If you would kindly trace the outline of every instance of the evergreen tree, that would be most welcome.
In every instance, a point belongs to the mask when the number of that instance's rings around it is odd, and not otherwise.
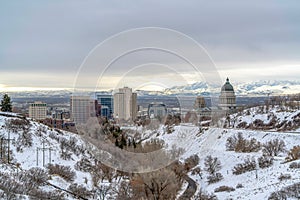
[[[1,111],[6,112],[12,112],[12,106],[10,98],[6,93],[3,97],[3,99],[1,101]]]

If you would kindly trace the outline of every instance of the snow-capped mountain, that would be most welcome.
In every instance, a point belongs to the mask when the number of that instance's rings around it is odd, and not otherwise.
[[[269,81],[261,80],[263,81],[250,82],[246,83],[236,82],[231,83],[235,90],[236,95],[266,95],[293,94],[300,92],[300,81]],[[221,89],[221,85],[209,85],[204,82],[197,82],[192,84],[181,86],[177,86],[164,90],[164,94],[168,95],[179,94],[184,95],[182,94],[193,95],[204,95],[210,94],[210,95],[214,94],[219,93]]]
[[[268,95],[293,94],[300,92],[300,81],[278,80],[268,81],[270,80],[260,80],[262,81],[248,82],[236,82],[232,81],[231,83],[233,86],[236,94],[241,96],[246,95],[251,95],[264,96]],[[201,95],[205,96],[219,94],[222,86],[223,85],[213,84],[208,85],[206,82],[194,82],[196,83],[186,85],[170,87],[162,91],[151,91],[139,90],[135,91],[139,96],[158,95]],[[27,91],[22,91],[8,92],[10,96],[19,98],[22,97],[51,97],[68,97],[73,94],[73,89],[66,89],[62,90],[49,90]],[[94,91],[89,91],[88,94],[93,95]]]

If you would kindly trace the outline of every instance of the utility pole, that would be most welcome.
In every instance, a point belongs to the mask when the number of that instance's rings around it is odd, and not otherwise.
[[[5,138],[1,137],[1,160],[3,157],[3,152],[2,154],[3,148],[3,139]]]
[[[49,163],[51,163],[51,151],[55,151],[51,148],[45,148],[45,140],[43,140],[42,144],[42,148],[38,147],[37,148],[36,153],[37,151],[36,157],[37,155],[37,163],[36,163],[38,167],[38,160],[39,156],[38,152],[41,151],[42,151],[43,161],[42,159],[43,165],[44,168],[45,164],[45,151],[48,150],[49,150]]]
[[[3,158],[3,152],[2,154],[3,148],[3,139],[5,142],[6,140],[8,144],[8,148],[7,157],[8,163],[10,163],[10,141],[14,141],[14,139],[11,139],[10,136],[10,131],[8,131],[8,138],[1,138],[1,158]]]
[[[51,148],[49,148],[49,163],[51,163],[51,151],[55,151]]]

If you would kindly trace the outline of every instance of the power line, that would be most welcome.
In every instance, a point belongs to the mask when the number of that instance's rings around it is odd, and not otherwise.
[[[3,153],[4,148],[3,147],[4,142],[2,141],[6,141],[7,143],[7,150],[8,148],[7,156],[7,160],[9,164],[10,162],[10,141],[14,141],[16,139],[11,139],[10,137],[10,133],[8,130],[8,136],[7,138],[1,137],[1,144],[0,142],[1,148],[1,158],[2,160],[4,156]]]
[[[42,158],[43,168],[45,165],[45,151],[47,151],[48,149],[49,153],[49,163],[51,163],[51,152],[54,151],[52,148],[48,147],[46,149],[45,144],[45,140],[43,140],[42,144],[42,148],[38,147],[37,148],[36,153],[37,151],[36,157],[37,155],[36,163],[38,167],[39,159],[39,151],[42,151],[43,160]]]

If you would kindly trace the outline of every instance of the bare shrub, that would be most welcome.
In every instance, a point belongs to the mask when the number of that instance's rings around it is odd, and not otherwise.
[[[49,178],[49,177],[46,171],[40,168],[35,167],[37,168],[32,168],[28,170],[25,172],[25,176],[28,177],[28,178],[31,183],[35,183],[37,185],[44,185],[47,181]]]
[[[30,127],[30,122],[28,120],[24,119],[17,119],[19,118],[15,119],[7,120],[5,125],[7,129],[13,132],[17,133],[19,131],[23,130],[25,131],[29,129]]]
[[[213,191],[216,192],[231,192],[236,190],[232,187],[226,186],[221,186],[217,188]]]
[[[218,173],[211,175],[207,177],[207,181],[209,185],[210,184],[218,182],[223,179],[223,175],[221,173]]]
[[[296,146],[294,146],[289,152],[287,157],[286,158],[287,161],[291,161],[296,160],[300,158],[300,145]]]
[[[94,194],[94,198],[96,195],[97,199],[101,200],[105,200],[108,199],[109,194],[111,193],[112,187],[111,185],[101,185],[97,186],[92,192],[91,190],[91,194]],[[125,200],[124,198],[123,200]]]
[[[291,175],[289,174],[282,174],[277,178],[281,181],[291,179]]]
[[[285,144],[283,140],[275,139],[270,141],[269,141],[263,145],[263,150],[262,150],[264,155],[269,156],[279,156],[277,155],[281,152],[284,152],[285,150]]]
[[[63,150],[62,148],[60,156],[63,160],[71,160],[72,157],[72,153],[68,152],[68,150]]]
[[[60,144],[61,150],[62,151],[68,151],[73,152],[76,156],[80,156],[79,155],[84,153],[85,149],[82,145],[77,145],[76,142],[77,144],[77,139],[75,137],[71,137],[69,140],[63,137],[57,136],[53,136],[57,138]]]
[[[228,151],[243,152],[255,152],[259,151],[261,147],[260,142],[258,142],[255,138],[251,138],[250,140],[245,139],[240,131],[237,135],[230,137],[227,139],[226,148]]]
[[[294,169],[299,169],[300,167],[300,162],[296,163],[298,162],[294,162],[290,164],[289,168]]]
[[[32,140],[32,135],[29,131],[29,129],[24,129],[24,130],[19,132],[19,135],[17,139],[16,145],[16,149],[18,152],[23,150],[23,147],[30,147],[32,146],[33,138]]]
[[[29,199],[32,200],[50,199],[60,200],[64,200],[65,199],[64,195],[61,191],[57,190],[53,191],[48,191],[50,192],[39,190],[40,189],[35,189],[31,191],[30,191],[29,195]]]
[[[173,172],[174,170],[174,172],[179,179],[184,179],[185,176],[186,178],[187,172],[185,169],[184,163],[183,165],[181,162],[177,161],[173,163],[168,167],[168,168],[172,170]]]
[[[274,158],[273,160],[273,157],[263,156],[262,156],[258,158],[258,163],[260,168],[266,168],[272,166]]]
[[[291,198],[295,198],[295,199],[299,198],[300,194],[300,182],[289,186],[285,187],[280,190],[276,192],[271,193],[270,197],[267,199],[272,200],[278,200]]]
[[[86,158],[82,158],[82,159],[78,161],[75,165],[75,169],[80,171],[87,172],[91,172],[93,168],[93,165],[90,160]]]
[[[182,182],[176,175],[173,171],[167,168],[165,168],[154,172],[148,173],[138,174],[134,175],[133,180],[132,178],[131,183],[133,194],[133,199],[175,199],[176,196],[178,191],[180,190]]]
[[[75,174],[76,175],[74,171],[72,170],[70,166],[66,166],[55,164],[56,165],[50,164],[48,164],[47,167],[49,174],[53,175],[56,174],[54,175],[59,175],[61,177],[65,180],[69,182],[73,182],[75,178]]]
[[[237,190],[239,188],[243,188],[244,186],[240,183],[236,185]]]
[[[204,166],[205,164],[205,169],[208,173],[212,175],[214,174],[221,169],[221,164],[217,157],[214,157],[213,159],[213,157],[209,155],[209,157],[208,155],[205,159]]]
[[[197,200],[217,200],[217,199],[216,195],[212,193],[213,194],[210,194],[205,191],[201,188],[197,194],[195,195],[194,199]]]
[[[199,164],[199,159],[198,155],[195,154],[191,156],[190,157],[185,159],[184,162],[185,170],[188,171],[189,171],[193,168]]]
[[[94,186],[98,185],[99,181],[103,182],[106,178],[109,182],[112,182],[115,170],[106,165],[101,163],[102,162],[97,162],[97,163],[92,169],[92,179]]]
[[[1,190],[3,190],[5,194],[2,196],[0,193],[0,198],[11,199],[20,199],[21,195],[28,195],[29,199],[35,200],[44,199],[55,199],[60,200],[65,198],[62,192],[56,190],[47,192],[40,189],[39,190],[39,186],[44,186],[47,180],[48,180],[48,176],[44,169],[36,168],[31,168],[31,169],[24,171],[19,172],[17,178],[13,178],[10,173],[4,173],[0,172],[0,186]]]
[[[237,164],[232,171],[233,173],[233,174],[237,175],[251,171],[255,170],[256,168],[256,162],[254,158],[253,158],[250,160],[249,158],[245,160],[244,163]]]
[[[85,198],[88,198],[92,196],[92,193],[83,186],[81,185],[79,185],[76,183],[72,184],[68,187],[68,190],[80,197],[83,198],[81,197]]]

